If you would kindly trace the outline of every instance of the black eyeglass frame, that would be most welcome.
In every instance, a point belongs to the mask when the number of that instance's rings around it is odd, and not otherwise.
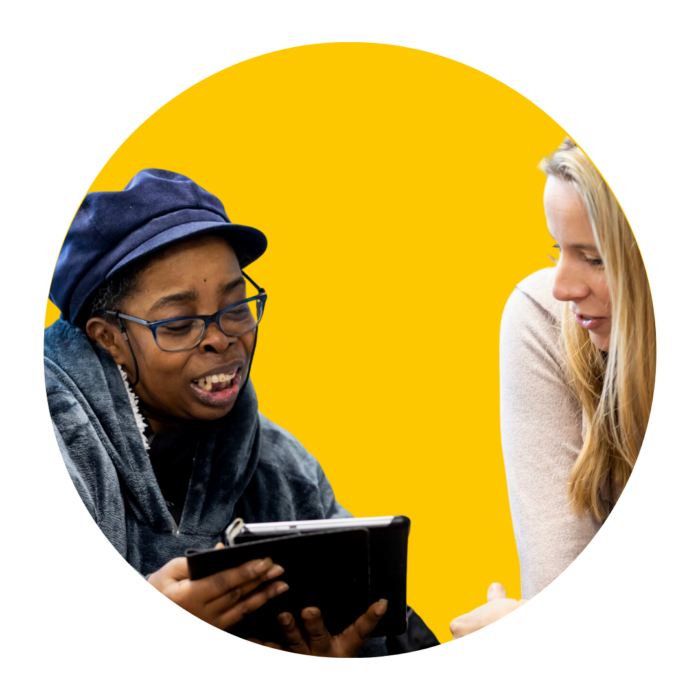
[[[267,296],[267,292],[256,284],[246,273],[242,272],[243,277],[253,285],[258,293],[256,295],[234,303],[210,315],[179,316],[152,322],[122,313],[116,310],[109,310],[105,313],[115,315],[119,320],[124,319],[135,322],[150,329],[154,337],[154,341],[159,349],[164,352],[181,352],[193,349],[199,345],[204,337],[210,324],[215,323],[223,334],[228,337],[239,337],[254,330],[259,324],[263,316]],[[204,320],[204,325],[197,342],[188,347],[175,350],[169,350],[162,348],[158,341],[157,330],[160,326],[182,320]],[[221,317],[235,308],[247,304],[252,301],[260,301],[260,309],[257,320],[254,326],[243,333],[232,335],[225,332],[220,323]],[[119,324],[123,333],[124,331],[120,320]]]

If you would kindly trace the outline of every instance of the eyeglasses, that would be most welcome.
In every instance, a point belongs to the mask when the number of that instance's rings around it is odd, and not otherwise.
[[[158,347],[165,352],[177,352],[192,349],[200,343],[211,323],[215,323],[226,337],[239,337],[255,329],[261,320],[268,294],[243,272],[244,278],[252,284],[258,293],[254,296],[232,304],[211,315],[185,316],[171,318],[151,322],[113,310],[106,311],[120,319],[125,319],[148,327],[151,331]]]

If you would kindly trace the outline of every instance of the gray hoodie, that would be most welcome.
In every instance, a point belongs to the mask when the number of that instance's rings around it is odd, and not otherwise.
[[[45,373],[49,406],[59,447],[71,477],[93,519],[124,558],[145,576],[191,548],[210,548],[220,541],[223,530],[236,517],[252,522],[349,517],[349,513],[337,503],[332,489],[319,464],[292,435],[260,415],[253,386],[249,381],[227,416],[203,426],[180,524],[176,527],[160,490],[148,456],[134,402],[112,357],[98,346],[93,345],[82,330],[60,319],[45,331]],[[387,654],[383,641],[375,638],[366,645],[362,656]]]

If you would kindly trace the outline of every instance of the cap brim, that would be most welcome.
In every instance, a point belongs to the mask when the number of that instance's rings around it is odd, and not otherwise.
[[[217,222],[213,221],[199,221],[181,224],[156,235],[133,250],[108,272],[105,279],[109,278],[122,268],[146,256],[180,241],[200,235],[217,233],[228,239],[234,250],[242,269],[257,259],[265,252],[267,245],[267,240],[264,234],[257,229],[243,225]]]

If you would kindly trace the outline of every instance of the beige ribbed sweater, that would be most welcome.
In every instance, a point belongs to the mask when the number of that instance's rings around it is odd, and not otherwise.
[[[501,433],[511,512],[520,563],[522,597],[531,598],[561,573],[587,545],[601,526],[591,518],[574,516],[568,505],[566,489],[567,479],[582,445],[583,421],[580,407],[565,382],[563,356],[558,345],[562,304],[552,297],[554,268],[548,268],[535,273],[519,284],[507,302],[502,319],[500,341],[500,373]]]

